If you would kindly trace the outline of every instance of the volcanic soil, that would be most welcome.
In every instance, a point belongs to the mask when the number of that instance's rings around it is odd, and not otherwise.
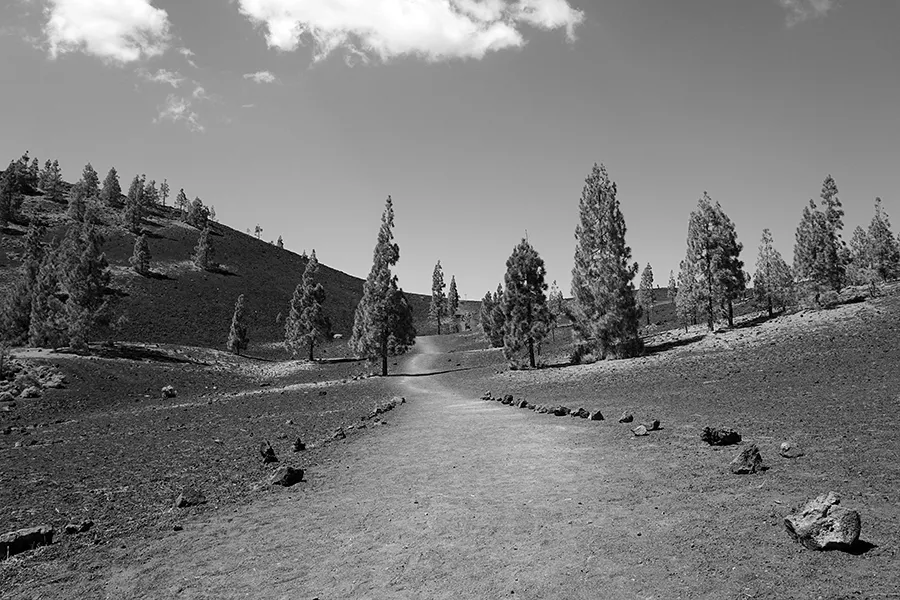
[[[713,334],[668,332],[649,339],[645,358],[525,371],[508,371],[498,351],[481,349],[476,337],[463,335],[419,338],[414,354],[401,361],[394,377],[332,383],[335,398],[346,397],[345,425],[360,409],[356,397],[368,393],[370,403],[397,393],[408,400],[376,426],[325,445],[305,459],[306,481],[286,489],[257,488],[244,502],[226,502],[194,512],[165,508],[147,525],[88,544],[65,542],[7,560],[0,567],[4,594],[15,598],[499,598],[900,598],[897,552],[900,539],[900,442],[897,407],[900,396],[900,291],[896,286],[884,296],[830,310],[743,321],[735,329]],[[218,447],[216,425],[263,413],[269,421],[233,442],[244,450],[275,427],[291,407],[304,406],[304,381],[275,380],[265,392],[244,382],[228,395],[194,388],[211,405],[150,411],[160,401],[140,398],[110,419],[107,435],[122,439],[152,415],[180,415],[176,431],[154,429],[169,442],[151,445],[152,435],[142,434],[139,444],[109,444],[83,478],[123,463],[139,471],[138,453],[163,468],[188,462],[169,455],[182,439],[193,449]],[[789,540],[782,519],[805,500],[832,490],[863,517],[862,540],[849,552],[813,552]],[[66,444],[11,448],[6,440],[0,455],[4,471],[3,522],[26,523],[19,495],[7,492],[7,469],[18,469],[13,486],[39,515],[43,497],[26,491],[36,485],[49,495],[79,445],[71,442],[54,463],[20,467],[26,455]],[[234,464],[200,453],[191,474],[214,498],[228,477],[263,479],[266,472],[254,457]],[[552,416],[478,399],[484,392],[604,412],[604,422]],[[768,469],[757,475],[731,475],[728,461],[750,443],[758,444]],[[744,436],[739,446],[712,448],[699,440],[703,426],[733,427]],[[797,459],[780,458],[777,446],[788,439],[807,451]],[[659,418],[663,429],[635,438],[631,426]],[[326,414],[332,388],[309,405],[310,414]],[[547,363],[561,363],[562,341],[544,351]],[[83,442],[100,435],[106,424],[99,420]],[[616,422],[623,411],[633,412],[635,424]],[[170,484],[159,497],[171,498],[176,486]]]

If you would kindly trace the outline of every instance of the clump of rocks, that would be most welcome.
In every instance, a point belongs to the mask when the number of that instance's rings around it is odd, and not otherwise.
[[[793,540],[812,550],[850,550],[858,542],[861,529],[861,518],[857,511],[840,506],[840,497],[835,491],[815,497],[783,520],[788,533]]]
[[[177,397],[177,390],[171,385],[167,385],[161,388],[161,395],[163,399],[168,399]]]

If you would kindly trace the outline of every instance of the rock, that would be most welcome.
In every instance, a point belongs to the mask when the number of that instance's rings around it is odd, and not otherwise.
[[[199,505],[200,504],[206,503],[206,499],[203,493],[199,489],[192,487],[186,487],[176,499],[174,505],[177,508],[182,508]]]
[[[292,448],[294,452],[298,452],[302,451],[306,449],[306,446],[304,442],[299,438],[297,438],[293,444]]]
[[[553,408],[551,412],[556,416],[567,416],[570,412],[570,408],[560,405],[558,405]]]
[[[51,389],[59,389],[64,388],[67,382],[65,375],[60,373],[56,373],[47,378],[43,383],[43,387]]]
[[[660,429],[660,421],[656,419],[652,419],[646,426],[647,430],[650,431],[656,431]]]
[[[42,395],[41,391],[38,387],[34,386],[29,386],[24,389],[20,394],[21,398],[29,399],[34,398],[38,398]]]
[[[529,410],[535,410],[535,405],[529,402],[527,402],[526,401],[524,409],[525,408]]]
[[[545,405],[537,405],[534,410],[538,413],[541,414],[546,414],[550,412],[550,408]]]
[[[304,473],[303,469],[298,469],[288,466],[280,466],[273,474],[270,479],[270,485],[279,485],[285,487],[289,487],[303,480]]]
[[[709,427],[705,427],[701,435],[701,439],[710,445],[719,446],[738,444],[742,439],[739,433],[731,429],[713,429]]]
[[[591,412],[588,418],[592,421],[600,421],[604,420],[604,417],[600,410],[596,410],[596,411]]]
[[[54,532],[54,528],[49,525],[43,525],[35,527],[26,528],[0,535],[0,559],[4,559],[9,556],[30,550],[39,546],[52,544]]]
[[[161,392],[162,398],[166,399],[173,398],[177,397],[177,391],[172,385],[167,385],[161,388]]]
[[[514,396],[510,394],[506,394],[501,401],[501,403],[505,405],[509,405],[513,404],[514,400]]]
[[[395,407],[406,403],[405,397],[400,396],[396,396],[392,399],[392,403],[393,402]]]
[[[263,459],[264,464],[270,464],[268,463],[278,462],[278,459],[276,455],[274,450],[268,441],[265,441],[260,444],[259,451]]]
[[[780,446],[779,453],[781,457],[792,459],[804,456],[805,452],[800,446],[792,442],[783,442]]]
[[[10,403],[14,402],[15,398],[12,393],[8,392],[9,391],[5,391],[0,394],[0,403]]]
[[[331,438],[333,440],[341,439],[345,439],[346,435],[342,428],[338,428],[332,433]]]
[[[68,523],[65,527],[65,533],[70,535],[87,532],[93,525],[93,521],[87,520],[78,523]]]
[[[633,422],[634,418],[632,414],[626,411],[621,415],[618,421],[620,423],[628,423]]]
[[[515,405],[519,408],[522,409],[527,408],[528,404],[527,400],[522,399]]]
[[[590,412],[583,407],[579,407],[578,409],[570,413],[572,417],[576,417],[586,419],[590,417]]]
[[[784,519],[785,527],[793,540],[812,550],[849,549],[858,541],[861,528],[861,520],[858,512],[840,506],[840,496],[834,492],[829,492],[810,501],[799,510]]]
[[[326,390],[322,390],[318,392],[319,397],[320,396],[325,396],[327,395],[327,391]]]
[[[733,474],[751,474],[759,472],[763,469],[763,460],[757,446],[754,444],[745,449],[730,462],[730,469]]]
[[[489,390],[483,395],[481,396],[481,400],[488,401],[493,399],[492,394]]]
[[[639,425],[632,430],[633,435],[638,437],[650,435],[647,429],[644,425]]]

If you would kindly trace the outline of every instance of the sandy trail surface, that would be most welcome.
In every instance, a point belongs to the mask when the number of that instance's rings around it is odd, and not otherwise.
[[[389,424],[347,442],[340,459],[309,472],[308,482],[245,507],[184,526],[185,530],[144,546],[123,549],[104,586],[108,598],[495,598],[500,596],[534,598],[652,597],[665,588],[659,578],[680,564],[676,557],[666,569],[642,567],[640,555],[625,556],[631,544],[639,543],[652,507],[623,489],[598,497],[597,484],[606,478],[606,461],[583,439],[591,436],[591,423],[568,418],[558,420],[458,395],[427,374],[442,363],[431,338],[418,338],[416,354],[404,365],[409,375],[396,380],[408,403],[387,417]],[[674,523],[656,523],[653,528],[672,528]],[[621,539],[630,528],[632,540]]]

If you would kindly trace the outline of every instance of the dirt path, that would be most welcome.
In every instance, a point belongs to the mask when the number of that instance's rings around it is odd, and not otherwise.
[[[122,550],[104,588],[108,598],[394,598],[597,597],[598,592],[615,597],[651,597],[638,592],[654,584],[631,570],[637,564],[620,553],[628,549],[611,521],[641,519],[641,503],[619,489],[617,498],[597,498],[596,487],[606,476],[604,464],[582,440],[591,433],[591,425],[574,419],[555,419],[455,395],[432,376],[413,376],[397,379],[409,403],[389,418],[389,425],[349,442],[340,460],[309,474],[309,482],[252,505],[185,526],[185,530],[144,547]],[[412,375],[424,373],[443,362],[431,339],[419,338],[418,351],[406,364]],[[617,532],[607,541],[604,531]]]

